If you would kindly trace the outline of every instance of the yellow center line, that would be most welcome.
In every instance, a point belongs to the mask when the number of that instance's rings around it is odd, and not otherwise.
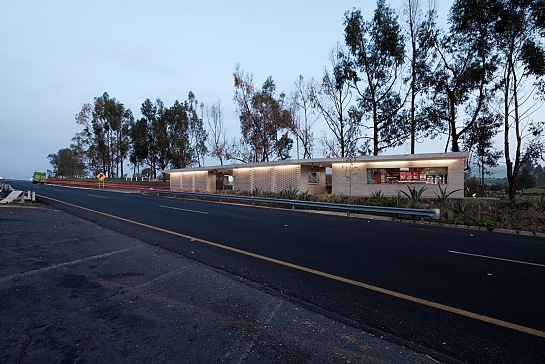
[[[254,253],[235,248],[192,236],[172,231],[143,223],[127,219],[117,216],[83,207],[45,196],[39,195],[40,197],[91,212],[158,231],[187,239],[191,241],[195,241],[262,260],[316,275],[370,290],[412,302],[477,320],[539,337],[545,338],[545,332],[535,329],[516,324],[479,314],[442,304],[386,289],[346,278],[298,265]]]

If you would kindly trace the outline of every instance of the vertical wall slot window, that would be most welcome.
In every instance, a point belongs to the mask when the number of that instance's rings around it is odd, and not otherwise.
[[[319,184],[320,182],[320,172],[308,172],[308,183],[311,184]]]

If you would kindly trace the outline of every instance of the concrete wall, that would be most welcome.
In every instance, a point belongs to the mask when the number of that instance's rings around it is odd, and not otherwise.
[[[415,168],[438,167],[448,167],[447,184],[441,185],[442,189],[446,187],[448,192],[461,189],[449,196],[452,198],[463,198],[464,194],[464,159],[430,159],[428,160],[419,160],[371,162],[356,162],[351,165],[348,163],[334,163],[332,166],[332,194],[339,194],[357,196],[371,196],[372,193],[379,190],[387,196],[396,196],[400,190],[409,193],[407,186],[419,189],[424,186],[428,187],[421,197],[432,198],[436,198],[435,193],[439,194],[439,186],[434,184],[416,183],[370,184],[367,180],[367,169],[396,168]]]
[[[301,166],[300,181],[300,191],[303,192],[307,191],[312,194],[326,194],[326,167],[320,167],[304,165]],[[309,172],[319,172],[319,184],[313,184],[309,183]]]

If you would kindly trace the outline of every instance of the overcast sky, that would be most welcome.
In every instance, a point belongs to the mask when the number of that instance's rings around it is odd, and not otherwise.
[[[239,123],[233,102],[233,72],[238,62],[245,71],[253,73],[255,85],[260,86],[269,75],[276,81],[278,91],[291,92],[297,76],[320,78],[329,62],[327,57],[335,43],[343,41],[343,14],[354,7],[361,9],[365,18],[370,19],[376,6],[375,1],[318,0],[308,1],[244,1],[240,0],[226,1],[49,1],[0,0],[0,165],[0,176],[6,178],[29,179],[34,171],[51,169],[47,155],[68,147],[74,134],[82,130],[74,119],[84,103],[92,103],[94,98],[106,92],[132,110],[136,119],[140,117],[140,106],[145,99],[161,98],[168,107],[176,100],[185,101],[189,91],[193,91],[199,101],[208,105],[221,99],[229,140],[239,134]],[[418,152],[441,152],[445,146],[443,141],[416,146]],[[451,1],[438,3],[439,22],[445,22]],[[391,0],[391,7],[399,9],[402,0]],[[409,147],[402,147],[388,153],[405,153]],[[314,132],[317,137],[325,127],[320,124]]]

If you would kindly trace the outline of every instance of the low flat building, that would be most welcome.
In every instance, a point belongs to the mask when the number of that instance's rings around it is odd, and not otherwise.
[[[187,191],[217,193],[227,190],[242,191],[262,191],[278,192],[289,189],[316,194],[326,194],[326,173],[331,173],[331,193],[349,196],[369,196],[380,190],[385,196],[396,196],[399,191],[409,192],[408,187],[419,189],[426,187],[421,197],[435,198],[440,186],[449,192],[456,191],[449,197],[456,198],[464,198],[464,163],[469,155],[464,152],[453,153],[408,154],[403,155],[363,156],[355,158],[329,158],[279,161],[256,163],[165,170],[161,172],[170,174],[170,189],[174,191]]]

